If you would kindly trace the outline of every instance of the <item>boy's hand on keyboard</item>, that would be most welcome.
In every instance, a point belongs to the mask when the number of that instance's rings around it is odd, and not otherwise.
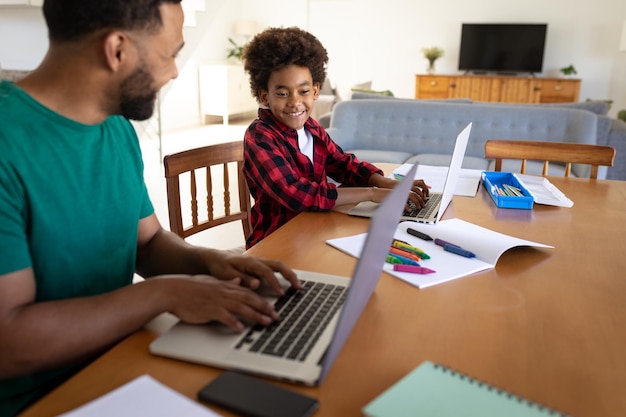
[[[421,179],[417,180],[414,180],[413,185],[411,191],[417,192],[418,194],[421,193],[424,197],[428,197],[429,193],[430,185],[427,184]]]
[[[423,180],[414,180],[410,193],[408,197],[408,201],[413,203],[418,208],[424,207],[429,195],[429,187]],[[400,181],[376,174],[374,174],[370,177],[369,184],[382,189],[393,189]],[[408,209],[408,203],[406,208]]]
[[[407,203],[405,206],[405,210],[409,211],[414,210],[418,210],[424,207],[429,198],[428,188],[423,182],[422,180],[416,181],[414,182],[417,183],[419,182],[426,188],[422,189],[420,185],[414,185],[408,196]]]

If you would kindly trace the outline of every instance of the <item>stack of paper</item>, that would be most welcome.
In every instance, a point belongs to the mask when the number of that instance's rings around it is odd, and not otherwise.
[[[219,417],[220,415],[160,383],[147,374],[135,379],[103,396],[58,417],[136,417],[140,416],[161,417],[183,416],[188,417]]]
[[[532,195],[535,203],[549,205],[571,208],[574,203],[545,177],[522,174],[515,173],[514,175],[518,180]]]
[[[449,168],[445,166],[439,166],[419,165],[415,175],[415,179],[423,179],[430,187],[430,192],[443,192],[443,190],[447,174]],[[475,197],[480,183],[482,170],[466,169],[461,169],[454,195]],[[405,176],[413,164],[405,164],[393,170],[393,176],[397,178]]]

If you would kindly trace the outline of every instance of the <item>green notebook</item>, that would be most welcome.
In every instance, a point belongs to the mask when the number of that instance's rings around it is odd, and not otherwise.
[[[474,416],[487,417],[521,417],[566,416],[566,415],[504,391],[438,364],[426,361],[412,371],[364,407],[363,412],[368,417],[415,417],[422,416],[455,417],[461,416],[468,417]]]

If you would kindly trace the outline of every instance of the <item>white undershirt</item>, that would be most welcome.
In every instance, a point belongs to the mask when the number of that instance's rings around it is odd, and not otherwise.
[[[309,158],[310,161],[313,161],[313,138],[310,132],[303,128],[298,130],[297,129],[298,137],[298,143],[300,151]]]

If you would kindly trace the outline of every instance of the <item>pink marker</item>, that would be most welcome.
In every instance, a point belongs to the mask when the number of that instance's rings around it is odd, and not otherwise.
[[[393,270],[395,271],[402,272],[406,272],[420,274],[424,274],[435,273],[436,271],[425,267],[403,264],[394,264],[393,266]]]

